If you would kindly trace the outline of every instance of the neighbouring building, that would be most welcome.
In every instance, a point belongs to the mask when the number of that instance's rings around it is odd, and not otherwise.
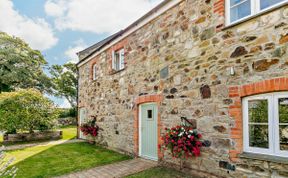
[[[80,125],[92,116],[96,116],[98,125],[103,129],[98,137],[97,142],[113,149],[138,156],[173,164],[178,164],[178,160],[172,159],[169,155],[158,150],[158,146],[165,127],[170,127],[181,123],[181,117],[186,117],[203,134],[203,138],[211,142],[211,146],[203,149],[200,157],[185,161],[185,166],[191,168],[191,172],[205,177],[217,176],[222,177],[288,177],[288,0],[166,0],[130,26],[123,30],[78,53],[80,61],[78,65],[79,71],[79,89],[78,93],[79,121]]]

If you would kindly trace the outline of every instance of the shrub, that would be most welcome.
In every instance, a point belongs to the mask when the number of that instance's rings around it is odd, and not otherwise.
[[[75,117],[76,117],[76,108],[60,108],[58,109],[59,113],[59,118]]]
[[[30,89],[28,90],[20,90],[16,92],[4,93],[0,93],[0,130],[6,131],[6,133],[17,133],[17,131],[29,131],[31,134],[34,130],[38,130],[42,131],[50,129],[54,126],[55,122],[54,121],[58,118],[58,114],[55,110],[53,103],[49,99],[45,97],[37,90]]]

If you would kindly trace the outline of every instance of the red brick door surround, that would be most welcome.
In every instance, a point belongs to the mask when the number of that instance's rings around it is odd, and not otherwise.
[[[160,133],[161,129],[161,119],[160,117],[161,115],[159,110],[161,102],[163,101],[163,95],[159,94],[160,95],[149,95],[139,96],[139,97],[135,99],[134,116],[134,154],[138,156],[139,156],[139,107],[141,104],[150,103],[156,103],[158,108],[158,120],[157,125],[158,131],[158,144],[162,143],[161,142],[161,137]],[[158,147],[158,159],[162,158],[162,154],[160,149]]]
[[[229,96],[233,101],[233,105],[232,103],[229,107],[229,115],[235,122],[234,126],[231,130],[230,136],[234,143],[234,148],[229,151],[230,160],[236,162],[238,159],[238,155],[243,152],[243,127],[242,104],[242,98],[248,96],[267,93],[271,92],[288,91],[288,77],[283,77],[281,78],[276,78],[262,81],[254,83],[243,85],[233,86],[229,87]]]

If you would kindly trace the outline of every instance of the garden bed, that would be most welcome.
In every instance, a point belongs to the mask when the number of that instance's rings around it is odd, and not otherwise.
[[[5,144],[9,143],[22,142],[39,141],[48,140],[57,140],[62,139],[63,136],[62,131],[44,131],[44,132],[26,133],[9,134],[5,134],[3,138],[3,143]]]

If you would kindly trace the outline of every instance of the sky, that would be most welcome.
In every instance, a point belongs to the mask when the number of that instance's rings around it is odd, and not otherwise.
[[[10,35],[16,36],[21,38],[25,41],[34,49],[40,50],[50,65],[57,64],[63,64],[69,62],[77,63],[78,59],[76,53],[118,31],[128,26],[162,1],[163,0],[0,0],[0,31],[4,31]],[[69,107],[69,103],[65,99],[49,96],[59,107]]]

